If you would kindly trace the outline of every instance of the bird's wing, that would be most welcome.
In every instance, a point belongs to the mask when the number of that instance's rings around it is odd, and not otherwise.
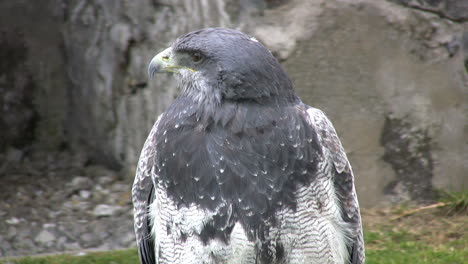
[[[364,263],[365,256],[364,251],[364,244],[359,206],[354,185],[354,178],[351,166],[348,160],[345,152],[334,128],[331,122],[320,109],[309,107],[307,111],[310,121],[316,132],[323,148],[325,158],[331,159],[334,165],[335,170],[333,179],[335,190],[341,206],[342,214],[343,219],[352,226],[352,249],[350,246],[350,264],[359,264]]]
[[[134,225],[140,260],[142,264],[155,264],[154,245],[154,238],[151,237],[151,224],[148,214],[149,206],[152,202],[154,198],[154,188],[152,178],[152,173],[154,170],[154,158],[156,149],[155,146],[155,137],[161,115],[154,125],[143,147],[137,167],[135,179],[132,188],[132,200],[134,207]]]

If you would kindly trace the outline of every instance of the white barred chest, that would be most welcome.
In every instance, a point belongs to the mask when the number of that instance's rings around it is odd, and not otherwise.
[[[350,229],[342,219],[341,214],[332,181],[326,177],[318,177],[311,185],[299,187],[296,192],[297,206],[295,211],[289,208],[282,208],[276,212],[276,225],[268,228],[268,234],[264,239],[270,241],[269,245],[272,256],[271,263],[347,263],[348,255],[347,245]],[[187,207],[178,208],[167,194],[165,189],[156,187],[156,197],[150,209],[150,216],[152,223],[152,234],[155,240],[155,251],[157,263],[182,263],[186,264],[205,263],[258,263],[258,253],[262,243],[259,238],[253,241],[249,241],[246,231],[240,221],[236,222],[231,232],[229,241],[225,242],[218,239],[214,239],[204,242],[200,239],[200,235],[207,222],[212,221],[217,212],[203,209],[194,204]],[[220,205],[226,202],[219,198]]]

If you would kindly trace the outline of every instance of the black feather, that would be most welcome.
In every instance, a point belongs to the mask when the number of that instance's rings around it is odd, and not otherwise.
[[[154,238],[151,237],[151,225],[149,217],[145,223],[144,222],[143,230],[145,230],[145,232],[141,240],[138,244],[138,248],[139,256],[141,264],[155,264],[154,245]],[[154,199],[154,188],[151,184],[151,187],[148,198],[148,204],[152,203]]]
[[[217,237],[224,241],[229,235],[231,224],[238,220],[253,234],[263,225],[275,224],[274,213],[282,206],[296,209],[296,201],[293,194],[297,187],[311,182],[317,169],[314,158],[322,154],[317,142],[316,136],[308,124],[305,116],[301,115],[294,104],[272,105],[261,105],[249,103],[236,103],[235,108],[228,101],[216,108],[217,118],[205,119],[207,123],[201,125],[196,113],[187,111],[196,103],[187,97],[180,97],[171,106],[161,120],[156,143],[157,152],[155,163],[158,168],[158,181],[163,182],[169,196],[181,206],[196,204],[208,210],[218,210],[219,214],[216,220],[206,225],[206,230],[201,233],[203,240]],[[231,214],[228,220],[227,207],[218,208],[222,200],[234,207],[236,214]]]

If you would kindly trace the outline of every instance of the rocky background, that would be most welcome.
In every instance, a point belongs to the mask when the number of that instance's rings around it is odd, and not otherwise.
[[[359,199],[362,206],[372,207],[401,202],[428,202],[436,196],[436,189],[465,190],[468,182],[468,1],[460,0],[166,0],[129,1],[73,0],[15,1],[0,1],[0,257],[91,248],[108,249],[133,246],[130,188],[136,163],[143,143],[158,114],[164,111],[178,92],[171,76],[161,76],[149,83],[146,73],[148,61],[181,34],[201,27],[218,26],[238,28],[258,38],[281,60],[304,101],[325,111],[334,123],[354,168]]]

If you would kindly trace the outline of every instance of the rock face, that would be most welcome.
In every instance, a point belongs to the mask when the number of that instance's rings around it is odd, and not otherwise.
[[[383,132],[381,136],[381,143],[385,150],[383,156],[383,160],[390,164],[396,175],[396,179],[389,183],[385,186],[384,193],[392,196],[397,199],[430,200],[434,197],[432,180],[433,178],[433,172],[432,143],[427,130],[421,130],[415,129],[414,125],[410,123],[408,119],[401,119],[390,117],[386,118],[383,128]]]
[[[393,1],[409,7],[427,12],[431,12],[445,18],[460,22],[468,22],[468,2],[464,0],[417,0],[393,0]]]
[[[172,77],[158,76],[157,80],[148,83],[146,70],[149,59],[182,33],[207,26],[226,26],[238,28],[258,38],[280,59],[293,80],[297,91],[307,103],[324,110],[335,124],[354,167],[361,205],[372,206],[385,201],[426,200],[432,197],[434,188],[465,189],[468,182],[468,90],[467,79],[468,29],[466,1],[332,0],[234,1],[230,0],[182,1],[79,1],[48,0],[44,1],[4,1],[0,3],[0,112],[0,152],[33,144],[42,149],[78,149],[87,151],[91,163],[102,164],[115,169],[126,168],[131,172],[138,158],[141,147],[158,114],[166,108],[178,92]]]
[[[37,117],[37,113],[34,108],[33,103],[33,96],[36,86],[31,73],[28,70],[25,64],[25,59],[28,53],[28,49],[25,45],[24,38],[21,33],[6,29],[0,29],[0,128],[0,138],[3,138],[0,142],[0,150],[5,151],[8,146],[21,147],[31,143],[34,137],[34,129]]]
[[[0,106],[0,151],[10,146],[23,147],[33,144],[39,144],[41,149],[52,150],[57,148],[69,139],[65,137],[64,124],[66,120],[66,114],[69,110],[66,93],[68,85],[68,81],[64,68],[66,57],[62,52],[61,17],[57,15],[61,3],[52,1],[30,3],[26,1],[1,1],[0,6]]]
[[[158,114],[164,110],[176,95],[175,85],[171,78],[163,77],[157,82],[148,83],[146,70],[149,58],[159,50],[170,44],[171,41],[184,32],[198,28],[217,25],[224,26],[228,24],[222,1],[190,1],[184,0],[173,4],[169,1],[117,1],[113,2],[99,1],[80,1],[63,8],[64,22],[63,26],[64,48],[68,61],[66,68],[68,76],[72,84],[69,90],[71,109],[67,126],[72,142],[85,144],[95,155],[91,158],[115,168],[131,163],[135,163],[139,156],[140,148]]]
[[[406,8],[384,1],[323,1],[322,5],[317,2],[297,1],[279,10],[267,10],[276,21],[282,21],[279,16],[288,12],[312,12],[317,15],[301,29],[294,20],[290,24],[270,23],[266,26],[271,32],[283,28],[285,42],[294,43],[290,54],[285,60],[284,64],[301,96],[307,103],[323,109],[334,123],[355,170],[358,192],[362,206],[374,206],[376,202],[413,200],[424,201],[433,197],[435,188],[463,189],[467,187],[468,135],[468,96],[467,73],[463,66],[464,55],[460,48],[462,36],[467,25],[438,17],[432,13]],[[253,30],[263,31],[262,25]],[[307,15],[299,13],[297,19]],[[292,35],[293,28],[298,32]]]

